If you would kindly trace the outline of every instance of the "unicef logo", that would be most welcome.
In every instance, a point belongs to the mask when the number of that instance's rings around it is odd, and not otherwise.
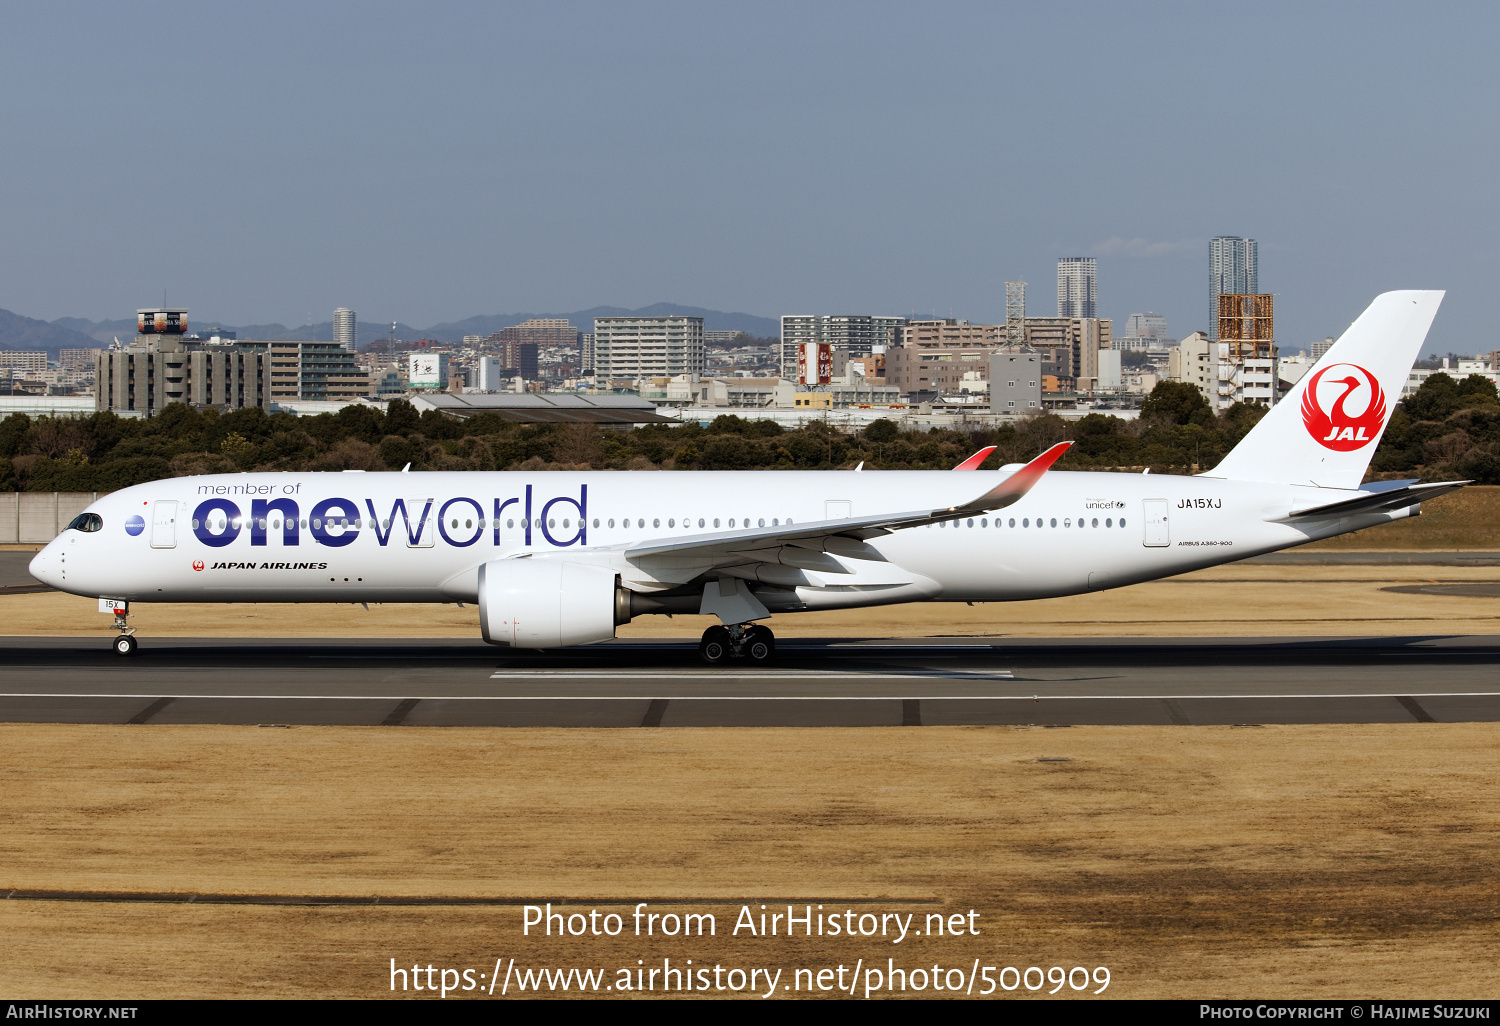
[[[141,534],[145,526],[145,520],[139,515],[131,515],[124,521],[124,527],[127,533],[132,536],[137,536]]]

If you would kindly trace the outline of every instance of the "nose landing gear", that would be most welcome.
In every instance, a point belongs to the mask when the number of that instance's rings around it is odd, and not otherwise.
[[[702,661],[710,665],[719,665],[731,659],[744,658],[755,664],[765,664],[771,662],[775,652],[775,636],[769,628],[758,624],[736,624],[727,626],[712,626],[705,631],[700,642],[699,650]]]
[[[137,652],[138,644],[134,637],[135,629],[128,625],[128,605],[122,603],[114,607],[114,617],[113,628],[120,633],[114,640],[113,645],[114,651],[118,656],[125,657],[133,656]]]

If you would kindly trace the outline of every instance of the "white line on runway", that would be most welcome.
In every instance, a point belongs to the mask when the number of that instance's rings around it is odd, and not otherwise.
[[[658,693],[639,695],[568,695],[546,694],[504,695],[424,695],[401,692],[382,695],[313,695],[156,693],[0,693],[1,698],[153,699],[157,698],[251,700],[397,701],[413,698],[423,701],[650,701],[663,699],[674,701],[865,701],[932,700],[1039,701],[1039,695],[960,694],[956,695],[911,694],[875,695],[665,695]],[[1074,694],[1045,696],[1051,701],[1144,700],[1321,699],[1412,698],[1461,698],[1500,697],[1500,692],[1425,692],[1406,690],[1392,693],[1186,694]]]
[[[1013,671],[971,671],[972,677],[961,676],[967,671],[934,671],[927,673],[881,674],[838,671],[815,671],[727,672],[712,675],[715,680],[769,679],[774,680],[824,679],[863,680],[905,680],[941,677],[948,679],[1014,679]],[[490,679],[525,680],[552,679],[624,680],[629,679],[700,679],[711,674],[697,671],[627,672],[538,671],[534,672],[498,672],[490,675]]]

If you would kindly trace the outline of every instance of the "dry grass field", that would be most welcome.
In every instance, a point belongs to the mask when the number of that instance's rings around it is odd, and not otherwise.
[[[488,971],[498,956],[532,967],[635,966],[637,959],[786,969],[865,965],[1109,966],[1115,997],[1491,997],[1500,884],[1492,868],[1500,831],[1500,727],[1417,724],[1377,726],[676,730],[0,726],[0,888],[647,900],[719,916],[714,939],[522,938],[520,907],[289,907],[0,901],[0,990],[12,997],[380,996],[388,993],[388,959]],[[844,940],[728,937],[739,898],[798,898],[836,911],[979,912],[979,937]],[[932,899],[936,904],[892,905],[890,899]]]

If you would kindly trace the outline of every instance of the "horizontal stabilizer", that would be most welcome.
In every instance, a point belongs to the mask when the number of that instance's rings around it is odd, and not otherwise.
[[[1413,484],[1396,488],[1364,492],[1351,498],[1328,504],[1293,511],[1285,516],[1276,518],[1274,522],[1289,523],[1342,518],[1347,516],[1394,511],[1418,504],[1431,498],[1457,490],[1471,481]]]

